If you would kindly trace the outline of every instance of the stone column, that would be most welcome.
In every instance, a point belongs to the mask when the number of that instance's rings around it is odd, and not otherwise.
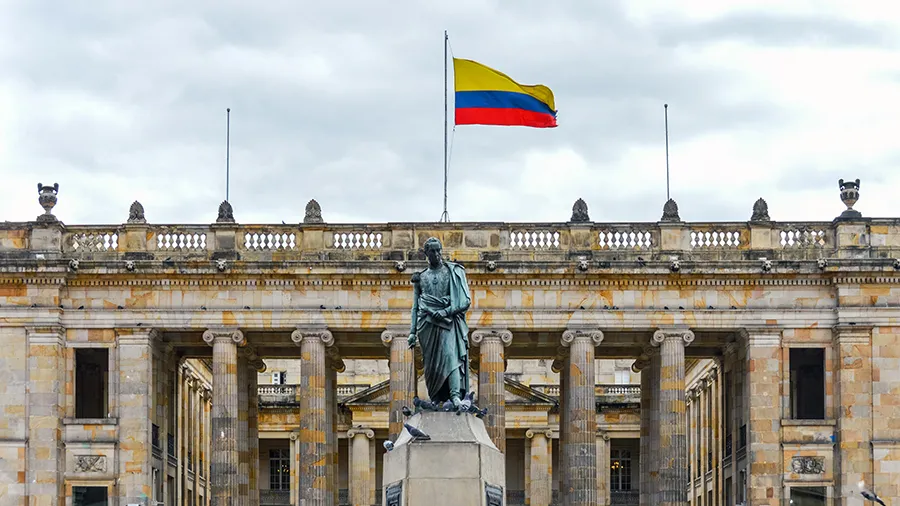
[[[649,354],[650,397],[649,395],[650,453],[653,457],[648,463],[647,471],[648,475],[648,499],[650,505],[655,506],[659,505],[659,474],[661,454],[659,450],[660,444],[660,405],[661,367],[661,356],[658,349],[652,349]]]
[[[566,350],[562,349],[562,356],[553,361],[552,370],[558,373],[560,385],[558,404],[559,420],[558,453],[558,467],[555,475],[551,475],[557,483],[558,498],[556,502],[561,505],[566,505],[567,495],[569,488],[569,471],[566,465],[566,455],[568,446],[566,442],[570,431],[568,422],[569,418],[569,405],[566,397],[569,381],[569,358]]]
[[[478,329],[471,334],[471,343],[480,347],[478,399],[479,406],[488,410],[484,420],[486,429],[491,439],[500,451],[505,454],[506,448],[505,403],[505,371],[504,348],[511,343],[513,336],[510,331],[501,329]]]
[[[610,506],[610,482],[611,478],[610,471],[610,438],[606,432],[602,430],[598,430],[596,439],[597,457],[597,480],[598,500],[597,504],[600,506]]]
[[[239,457],[239,495],[236,499],[234,506],[249,506],[249,470],[250,466],[248,434],[248,406],[249,402],[248,385],[249,368],[246,353],[241,353],[238,357],[237,369],[238,387],[238,423],[237,438]]]
[[[390,348],[390,357],[389,361],[390,373],[390,401],[389,424],[389,439],[394,442],[402,431],[405,418],[401,410],[405,406],[413,410],[413,399],[416,394],[416,372],[414,360],[414,350],[408,348],[407,340],[409,333],[409,328],[390,328],[381,333],[382,343]]]
[[[370,476],[370,494],[369,505],[376,505],[376,491],[377,487],[376,464],[376,441],[374,438],[369,441],[369,454]]]
[[[872,358],[872,327],[840,325],[833,328],[833,338],[838,361],[836,388],[837,420],[837,440],[841,442],[836,448],[838,453],[835,486],[836,504],[843,506],[859,503],[857,483],[863,481],[869,484],[874,484],[872,461],[870,446],[873,436],[871,419],[873,402],[872,381],[873,377]]]
[[[151,458],[152,437],[151,424],[153,407],[152,400],[152,390],[154,386],[152,345],[159,335],[157,331],[146,329],[116,329],[118,361],[118,422],[119,426],[118,481],[119,504],[140,503],[143,497],[153,497],[152,466]]]
[[[712,412],[711,449],[712,449],[713,483],[714,501],[721,505],[721,497],[724,488],[722,458],[722,453],[724,445],[722,434],[721,422],[722,398],[722,385],[723,379],[720,375],[719,366],[715,366],[710,372],[710,379],[712,387],[712,399],[713,403]]]
[[[783,471],[782,463],[783,453],[781,445],[782,383],[781,370],[782,366],[781,329],[766,327],[744,329],[743,336],[746,340],[747,352],[746,382],[749,389],[749,398],[744,407],[749,414],[748,423],[748,447],[746,452],[748,463],[748,504],[755,506],[777,506],[782,504],[783,487],[782,482]]]
[[[370,442],[374,437],[374,432],[371,428],[355,427],[347,431],[351,450],[350,475],[350,500],[352,506],[370,506],[372,493],[370,489],[371,484],[370,467]]]
[[[238,347],[246,343],[243,333],[236,329],[209,329],[203,333],[203,340],[213,347],[213,391],[210,472],[211,486],[211,506],[236,506],[236,498],[240,496],[239,483],[238,412],[238,377],[237,373]]]
[[[695,389],[692,388],[686,392],[685,402],[687,417],[687,432],[686,434],[689,484],[689,490],[688,503],[693,506],[696,506],[694,484],[694,478],[697,472],[695,466],[698,450],[695,449],[696,441],[696,425],[695,416],[697,408],[697,403],[695,399]]]
[[[260,501],[259,470],[260,465],[258,419],[258,374],[266,372],[266,365],[254,352],[248,356],[248,364],[250,368],[248,375],[248,436],[249,458],[249,506],[259,506]]]
[[[552,482],[550,469],[552,460],[552,431],[548,428],[538,428],[526,430],[526,436],[530,441],[530,460],[525,464],[529,469],[530,482],[528,490],[526,491],[530,506],[550,506],[552,498]]]
[[[199,426],[201,421],[198,411],[198,395],[200,384],[200,378],[192,374],[188,381],[188,410],[190,422],[189,440],[187,442],[189,454],[189,467],[193,473],[193,487],[191,495],[195,505],[199,505],[200,479],[200,470],[198,465],[199,453],[199,441],[200,431]]]
[[[332,333],[324,329],[298,329],[292,333],[291,338],[301,349],[300,413],[299,460],[299,501],[302,506],[330,506],[334,499],[327,482],[328,443],[329,421],[327,417],[326,380],[326,348],[334,344]]]
[[[299,489],[299,473],[298,469],[299,461],[299,434],[296,432],[290,432],[290,459],[289,463],[290,469],[290,504],[293,506],[300,506]]]
[[[685,363],[684,350],[694,339],[694,334],[689,330],[672,329],[656,331],[652,338],[652,345],[660,347],[660,371],[658,413],[659,441],[659,478],[657,482],[657,504],[663,505],[682,506],[688,504],[687,495],[689,483],[686,436],[687,422],[685,407]]]
[[[338,446],[337,423],[339,414],[337,400],[337,369],[343,370],[341,362],[339,366],[333,358],[329,356],[326,367],[326,451],[327,455],[326,472],[327,487],[330,492],[329,505],[336,506],[339,502],[338,469]],[[335,348],[329,348],[329,353]]]
[[[649,477],[649,465],[651,449],[650,444],[650,400],[651,390],[650,383],[651,377],[649,369],[649,355],[646,351],[632,366],[632,371],[640,374],[641,399],[640,404],[640,438],[639,461],[639,506],[650,506],[649,497],[650,482]]]
[[[561,339],[562,346],[570,348],[567,387],[563,394],[566,398],[566,410],[569,415],[566,421],[567,434],[564,466],[569,476],[566,504],[570,506],[593,506],[597,504],[596,451],[595,348],[603,341],[603,334],[600,330],[570,329],[564,332]]]

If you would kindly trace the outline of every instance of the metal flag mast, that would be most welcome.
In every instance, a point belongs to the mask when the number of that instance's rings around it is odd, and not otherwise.
[[[669,152],[668,129],[667,112],[668,104],[664,104],[665,128],[665,138],[666,160],[666,182],[667,202],[670,198],[670,193],[669,170]]]
[[[226,111],[226,198],[226,202],[229,201],[230,187],[230,108],[227,108]]]
[[[444,143],[443,155],[444,171],[444,177],[443,212],[440,219],[441,222],[449,222],[449,217],[447,205],[448,183],[448,90],[448,34],[446,30],[444,32],[444,123],[443,127]]]

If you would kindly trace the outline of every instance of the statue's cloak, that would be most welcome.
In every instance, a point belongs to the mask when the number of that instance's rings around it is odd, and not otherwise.
[[[450,399],[450,392],[447,380],[452,371],[460,370],[460,395],[464,396],[469,388],[468,343],[468,327],[465,317],[465,311],[470,305],[471,299],[464,268],[456,263],[445,261],[450,273],[450,295],[438,298],[424,293],[419,295],[416,333],[422,349],[425,380],[430,399],[434,402],[442,402]],[[431,317],[429,313],[449,308],[450,318]]]

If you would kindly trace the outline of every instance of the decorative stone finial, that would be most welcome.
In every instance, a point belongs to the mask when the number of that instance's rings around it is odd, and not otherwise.
[[[218,211],[217,223],[236,223],[233,215],[233,209],[230,203],[227,200],[222,202],[219,206]]]
[[[588,211],[588,207],[586,203],[582,198],[578,198],[575,202],[572,209],[572,213],[571,217],[569,221],[573,223],[579,223],[590,222],[590,219]]]
[[[319,204],[315,199],[311,199],[306,206],[305,211],[305,215],[303,223],[324,223],[322,215],[321,208]]]
[[[138,224],[145,224],[146,222],[144,213],[144,209],[141,203],[135,200],[130,206],[129,215],[127,223]]]
[[[768,209],[767,202],[762,198],[760,198],[754,203],[750,222],[767,222],[771,221],[768,213]]]
[[[858,178],[853,182],[845,182],[842,178],[839,181],[840,194],[842,202],[847,206],[847,209],[841,213],[840,218],[862,218],[861,212],[854,210],[852,206],[858,201],[859,197],[860,180]]]
[[[679,222],[681,221],[679,216],[677,203],[671,197],[664,205],[663,212],[660,222]]]
[[[37,217],[37,222],[50,223],[58,222],[58,219],[53,215],[51,211],[57,202],[57,197],[59,186],[57,182],[52,186],[46,186],[40,183],[37,186],[39,194],[39,203],[45,211],[45,213]]]

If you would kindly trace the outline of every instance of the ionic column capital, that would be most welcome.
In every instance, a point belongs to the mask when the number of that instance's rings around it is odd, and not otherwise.
[[[247,345],[242,351],[244,355],[247,359],[249,367],[253,368],[257,373],[264,373],[267,368],[265,363],[258,355],[255,348],[253,346]]]
[[[202,336],[203,340],[209,345],[212,346],[216,341],[229,340],[238,346],[242,346],[246,345],[246,340],[244,335],[238,328],[230,328],[221,327],[217,328],[211,328],[205,331]]]
[[[346,367],[344,362],[337,347],[329,346],[326,350],[326,363],[328,367],[339,373],[345,372]]]
[[[690,345],[695,339],[695,335],[690,329],[660,329],[653,333],[651,340],[651,344],[657,347],[662,345],[665,341],[672,340],[682,340],[685,346]]]
[[[408,326],[388,326],[381,334],[381,338],[382,342],[385,346],[390,347],[392,342],[401,339],[405,343],[409,335],[409,330]]]
[[[639,373],[650,366],[650,362],[649,358],[639,358],[634,361],[631,368],[634,373]]]
[[[576,340],[588,340],[592,342],[593,346],[599,346],[602,342],[604,338],[604,333],[598,329],[566,329],[561,336],[561,345],[564,347],[568,347]]]
[[[533,439],[537,435],[542,435],[549,440],[553,438],[553,429],[548,427],[537,427],[528,429],[525,434],[526,438]]]
[[[551,370],[555,373],[561,373],[565,368],[565,361],[568,356],[556,357],[551,364]]]
[[[291,432],[290,435],[290,440],[293,441],[297,441],[299,437],[299,434],[296,432]]]
[[[504,329],[496,329],[487,328],[483,329],[478,329],[473,332],[471,336],[471,341],[474,345],[479,346],[484,342],[500,341],[504,346],[508,346],[512,343],[513,335],[511,331]]]
[[[604,441],[609,441],[610,437],[607,431],[606,430],[598,429],[597,434],[597,439],[600,439]]]
[[[324,328],[298,328],[292,332],[291,339],[297,346],[301,345],[304,340],[318,339],[327,347],[331,347],[334,343],[334,338],[331,332]]]
[[[713,367],[709,370],[708,375],[708,379],[711,383],[715,381],[717,379],[718,375],[718,367]]]
[[[374,439],[375,435],[374,431],[371,428],[359,426],[361,427],[352,427],[347,433],[347,437],[351,439],[357,435],[362,435],[369,439]]]

